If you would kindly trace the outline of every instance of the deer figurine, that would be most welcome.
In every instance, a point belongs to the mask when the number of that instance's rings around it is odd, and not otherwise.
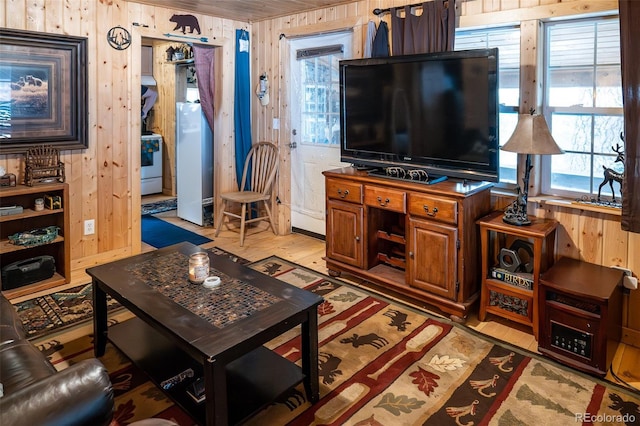
[[[599,185],[597,201],[601,203],[601,188],[608,183],[610,185],[612,193],[612,202],[615,203],[616,201],[615,192],[613,186],[614,181],[620,183],[620,191],[621,191],[624,172],[618,172],[610,168],[603,166],[604,172],[604,178],[603,182]],[[624,151],[618,142],[615,149],[612,145],[612,150],[617,153],[617,156],[614,163],[620,162],[624,164]],[[620,135],[620,139],[624,142],[624,138],[622,132]],[[621,195],[622,198],[622,192]]]

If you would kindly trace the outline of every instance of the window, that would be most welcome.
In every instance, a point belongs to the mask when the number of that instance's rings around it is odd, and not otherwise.
[[[614,150],[617,146],[624,147],[620,137],[624,128],[622,102],[619,25],[618,16],[601,18],[545,23],[544,63],[545,67],[543,111],[554,138],[566,154],[543,157],[542,182],[542,191],[547,194],[573,197],[582,196],[590,198],[598,193],[598,189],[604,178],[604,167],[622,171],[623,164],[615,161],[618,155]],[[611,188],[607,185],[602,187],[602,196],[611,196]],[[619,191],[619,186],[614,186],[615,191]]]
[[[507,28],[500,28],[465,30],[457,30],[455,37],[455,50],[464,50],[484,48],[499,48],[499,69],[499,102],[500,106],[499,121],[499,136],[500,146],[504,145],[514,131],[518,119],[520,83],[520,30],[517,26]],[[500,182],[516,184],[517,154],[500,150]]]
[[[340,44],[320,47],[303,48],[296,51],[297,72],[301,89],[299,96],[301,142],[311,144],[323,144],[340,146],[340,103],[339,80],[339,61],[344,58],[344,46]]]

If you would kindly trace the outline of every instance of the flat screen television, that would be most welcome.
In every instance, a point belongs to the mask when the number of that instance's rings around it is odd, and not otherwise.
[[[471,50],[377,58],[346,60],[340,61],[341,133],[341,160],[356,167],[384,169],[390,167],[398,167],[404,170],[424,170],[431,177],[452,177],[464,179],[497,182],[499,178],[498,73],[498,49],[477,49]]]

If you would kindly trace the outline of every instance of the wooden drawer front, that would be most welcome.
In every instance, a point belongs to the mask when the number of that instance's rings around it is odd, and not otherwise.
[[[355,203],[362,204],[362,184],[344,181],[343,180],[327,179],[326,184],[326,194],[328,198],[341,200]]]
[[[365,203],[366,205],[383,209],[402,213],[406,213],[406,192],[392,189],[372,186],[365,186]]]
[[[438,197],[422,195],[410,194],[409,201],[409,211],[410,215],[424,217],[456,225],[458,221],[457,215],[458,211],[456,201]]]

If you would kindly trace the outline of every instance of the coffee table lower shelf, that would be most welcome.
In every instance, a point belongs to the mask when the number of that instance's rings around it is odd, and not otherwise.
[[[206,424],[205,406],[206,402],[197,403],[187,392],[196,379],[203,376],[203,365],[184,352],[163,335],[138,318],[134,318],[108,328],[108,339],[149,376],[156,386],[162,388],[161,383],[192,368],[194,375],[164,390],[177,404],[201,424]],[[238,424],[255,414],[292,388],[303,381],[304,375],[300,367],[263,346],[261,346],[227,365],[227,382],[228,414],[229,424]]]

